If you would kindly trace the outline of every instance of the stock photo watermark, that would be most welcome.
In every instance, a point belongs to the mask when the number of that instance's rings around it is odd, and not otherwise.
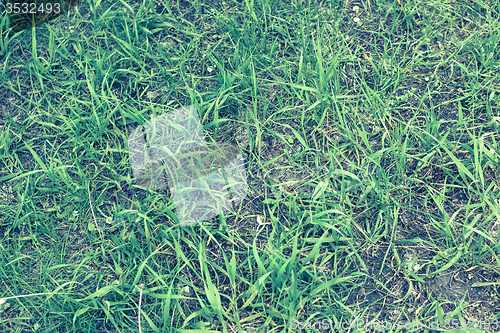
[[[421,330],[425,329],[444,330],[469,329],[483,329],[496,331],[499,327],[499,320],[495,318],[476,320],[464,320],[460,321],[459,318],[438,320],[437,318],[432,320],[398,321],[382,321],[370,319],[368,317],[347,321],[338,321],[326,318],[320,321],[311,322],[313,321],[302,322],[295,319],[288,324],[290,329],[296,331],[329,330],[338,331],[342,330],[346,331],[355,329],[360,330],[365,330],[370,329],[377,332],[396,331]]]
[[[198,111],[194,105],[190,105],[153,118],[144,124],[144,134],[141,127],[136,128],[129,136],[129,145],[130,157],[135,183],[140,187],[154,190],[168,187],[171,192],[176,209],[176,213],[181,226],[192,225],[212,218],[226,212],[240,203],[247,194],[248,190],[242,153],[236,145],[207,143],[203,131],[199,118]]]

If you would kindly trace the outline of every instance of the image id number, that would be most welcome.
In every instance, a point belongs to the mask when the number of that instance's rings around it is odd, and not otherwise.
[[[55,4],[49,3],[42,3],[37,7],[37,3],[6,3],[6,11],[8,14],[13,13],[22,13],[26,14],[28,13],[32,14],[43,13],[47,13],[49,14],[53,12],[57,14],[61,12],[61,4],[56,2]]]
[[[498,319],[475,320],[466,320],[462,325],[457,318],[451,320],[445,320],[443,328],[446,329],[469,329],[480,328],[490,330],[490,329],[495,330],[499,327],[498,323]]]

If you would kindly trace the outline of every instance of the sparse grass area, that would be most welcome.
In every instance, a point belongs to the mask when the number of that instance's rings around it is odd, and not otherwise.
[[[72,12],[49,23],[14,35],[3,19],[0,38],[0,292],[0,326],[1,332],[294,332],[327,332],[328,321],[339,322],[338,332],[371,332],[380,326],[411,322],[403,332],[444,331],[455,325],[481,328],[453,332],[500,331],[500,258],[498,227],[500,223],[500,103],[500,0],[377,0],[356,2],[252,0],[125,0],[104,2],[83,0]],[[174,222],[175,210],[168,190],[151,191],[135,188],[126,142],[131,131],[154,116],[195,103],[209,142],[236,142],[244,153],[250,193],[237,210],[199,225],[182,228]],[[361,319],[363,323],[349,327],[348,323]]]

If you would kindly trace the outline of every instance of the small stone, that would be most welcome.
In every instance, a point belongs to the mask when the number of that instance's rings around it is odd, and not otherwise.
[[[353,22],[357,22],[355,23],[360,22],[360,18],[359,17],[355,17],[353,20],[355,21]]]

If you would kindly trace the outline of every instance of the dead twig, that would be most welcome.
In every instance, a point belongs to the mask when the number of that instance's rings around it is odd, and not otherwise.
[[[96,228],[96,230],[100,230],[98,226],[97,222],[93,208],[91,200],[90,187],[90,182],[89,180],[88,186],[89,202],[92,214]]]
[[[138,310],[138,321],[139,331],[140,333],[142,332],[141,323],[141,318],[140,314],[141,310],[142,296],[143,288],[144,284],[142,284],[139,286],[140,290],[140,294]]]

